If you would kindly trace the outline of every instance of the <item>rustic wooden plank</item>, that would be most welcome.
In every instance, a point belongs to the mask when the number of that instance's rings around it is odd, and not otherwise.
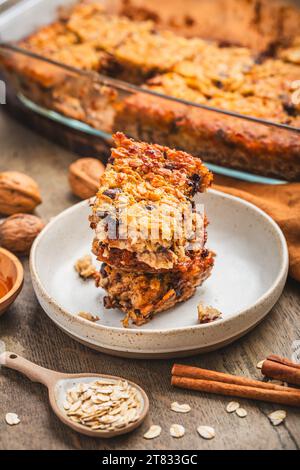
[[[95,440],[78,435],[61,424],[49,409],[46,391],[41,385],[33,383],[12,371],[2,370],[0,376],[0,449],[6,449],[223,449],[295,449],[300,447],[300,410],[289,408],[286,423],[276,428],[269,423],[267,413],[279,408],[275,405],[239,400],[248,411],[248,417],[244,419],[226,413],[225,406],[231,399],[170,388],[170,372],[173,362],[169,360],[144,361],[113,358],[93,351],[75,342],[58,329],[48,318],[39,306],[33,292],[28,267],[28,261],[23,259],[26,275],[24,288],[16,303],[6,315],[0,319],[0,339],[5,342],[7,349],[12,350],[46,367],[67,372],[100,372],[122,375],[140,384],[150,396],[151,412],[147,422],[133,434],[108,441]],[[47,220],[77,201],[69,192],[67,180],[67,169],[75,156],[38,137],[0,113],[0,171],[7,169],[25,171],[38,181],[42,189],[44,201],[37,212]],[[256,368],[256,363],[270,353],[291,356],[293,341],[300,339],[299,307],[300,303],[299,284],[290,280],[280,300],[268,317],[252,332],[232,345],[216,352],[181,360],[184,364],[197,365],[226,372],[260,378],[260,373]],[[145,441],[142,436],[150,423],[163,425],[162,437],[153,441]],[[204,441],[197,435],[196,427],[201,424],[214,426],[217,437],[211,441]],[[178,415],[170,410],[171,401],[188,402],[193,409],[189,415]],[[168,427],[174,423],[184,424],[187,432],[184,438],[177,440],[169,436]],[[6,412],[17,412],[21,419],[21,424],[11,428],[4,423]]]

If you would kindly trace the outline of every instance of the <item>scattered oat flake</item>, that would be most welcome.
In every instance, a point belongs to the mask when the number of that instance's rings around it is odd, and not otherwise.
[[[243,418],[247,416],[247,411],[243,408],[237,408],[239,409],[235,409],[237,410],[235,411],[237,415],[241,418]]]
[[[221,318],[222,313],[218,310],[210,306],[204,307],[203,303],[200,303],[197,308],[198,308],[198,319],[200,324],[210,323],[220,318]]]
[[[158,437],[161,433],[162,428],[158,425],[152,425],[146,433],[145,433],[143,437],[146,439],[153,439]]]
[[[13,413],[7,413],[5,419],[7,424],[11,426],[18,425],[20,422],[20,420],[17,414]]]
[[[171,410],[178,413],[187,413],[191,411],[191,407],[187,404],[180,404],[177,402],[173,402],[171,405]]]
[[[232,413],[236,411],[239,407],[240,409],[240,404],[237,402],[231,401],[233,402],[231,402],[227,405],[226,410],[228,413]]]
[[[264,361],[265,360],[262,360],[258,362],[256,366],[257,369],[262,369]]]
[[[185,429],[182,425],[176,424],[172,424],[170,428],[170,435],[175,438],[180,438],[184,436],[185,434]]]
[[[197,429],[197,431],[202,438],[207,439],[213,439],[215,436],[215,432],[214,428],[213,428],[209,426],[199,426]]]
[[[286,387],[288,387],[288,383],[280,380],[270,379],[268,382],[274,385],[278,385]]]
[[[87,312],[80,312],[79,311],[78,316],[87,320],[94,323],[100,320],[101,319],[97,316]]]
[[[285,420],[286,416],[286,412],[283,410],[277,410],[268,415],[268,417],[271,422],[274,426],[278,426],[280,424]]]

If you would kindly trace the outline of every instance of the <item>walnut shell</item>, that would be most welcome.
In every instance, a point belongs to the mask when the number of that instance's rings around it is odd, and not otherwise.
[[[99,160],[92,158],[83,158],[79,159],[72,164],[69,169],[69,181],[72,192],[77,196],[82,199],[88,199],[96,194],[99,188],[99,182],[100,178],[105,170],[104,166]]]
[[[22,212],[28,213],[33,211],[42,201],[39,188],[36,182],[30,177],[23,173],[12,171],[8,171],[0,173],[0,213],[2,214],[9,215]]]
[[[38,217],[28,214],[16,214],[9,217],[0,224],[0,246],[18,254],[24,255],[28,254],[34,241],[37,236],[45,226],[44,222]]]

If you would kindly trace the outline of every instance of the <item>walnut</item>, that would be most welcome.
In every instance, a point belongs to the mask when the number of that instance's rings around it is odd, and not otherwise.
[[[77,196],[82,199],[87,199],[94,196],[98,191],[100,179],[105,169],[104,165],[98,160],[93,158],[83,158],[76,161],[70,166],[69,171],[69,181],[72,192]]]
[[[35,239],[44,227],[45,225],[41,219],[33,215],[27,214],[16,214],[9,217],[0,224],[0,246],[20,255],[24,255],[28,254]]]
[[[11,171],[8,171],[0,173],[0,214],[10,215],[22,212],[28,213],[33,211],[42,201],[39,188],[36,182],[30,177],[23,173]]]

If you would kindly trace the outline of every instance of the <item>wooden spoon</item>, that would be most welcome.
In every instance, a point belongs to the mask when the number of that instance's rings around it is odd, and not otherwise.
[[[136,389],[140,395],[141,401],[143,405],[140,415],[137,421],[129,424],[125,427],[119,429],[107,431],[105,430],[93,430],[85,426],[70,420],[65,411],[63,405],[66,400],[66,392],[71,388],[78,383],[83,383],[92,382],[103,378],[115,381],[125,380],[115,376],[95,374],[69,374],[59,373],[39,366],[31,362],[12,352],[5,352],[0,355],[0,364],[6,367],[20,372],[29,378],[31,381],[40,383],[44,385],[48,388],[50,405],[57,416],[62,422],[74,430],[83,434],[94,437],[109,438],[128,433],[132,431],[142,424],[148,413],[149,409],[149,402],[148,397],[144,390],[134,383],[126,380],[130,385]]]

